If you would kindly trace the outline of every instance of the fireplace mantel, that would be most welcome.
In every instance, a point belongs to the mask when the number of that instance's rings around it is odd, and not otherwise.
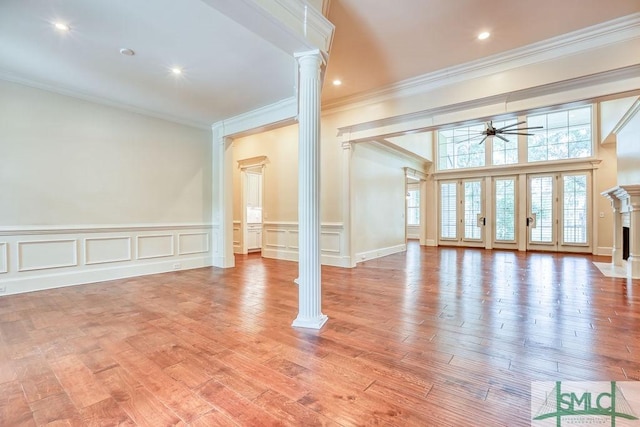
[[[622,258],[622,242],[623,220],[622,215],[628,215],[629,219],[629,257],[626,263],[627,278],[640,278],[640,184],[635,185],[623,185],[614,187],[601,193],[601,195],[609,199],[613,209],[613,233],[612,264],[615,266],[621,266],[625,263]]]

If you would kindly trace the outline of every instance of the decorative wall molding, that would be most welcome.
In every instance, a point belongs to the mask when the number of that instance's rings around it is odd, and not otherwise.
[[[266,222],[263,224],[264,244],[262,250],[263,257],[293,261],[298,261],[298,222]],[[345,238],[344,225],[341,223],[322,223],[320,236],[321,256],[321,264],[326,265],[350,268],[350,257],[346,254],[345,245]]]
[[[77,239],[54,239],[49,240],[30,240],[17,242],[17,260],[18,264],[17,269],[20,272],[39,270],[53,269],[77,266],[78,262]]]
[[[175,255],[174,244],[174,239],[172,234],[155,234],[153,235],[141,235],[137,236],[137,247],[136,258],[139,260],[144,259],[168,257]]]
[[[111,263],[113,262],[132,261],[132,240],[130,236],[110,236],[108,237],[93,237],[84,239],[84,259],[86,265]]]
[[[102,233],[117,233],[119,232],[126,233],[134,231],[154,231],[179,230],[190,230],[206,228],[211,228],[212,224],[201,223],[203,224],[186,223],[188,224],[134,224],[112,225],[75,225],[53,226],[0,226],[0,236],[25,235],[73,234]]]
[[[203,232],[199,233],[178,233],[178,255],[187,255],[205,253],[209,251],[210,249],[209,233]]]
[[[7,273],[8,271],[8,256],[7,243],[5,242],[0,242],[0,273]]]
[[[208,224],[178,224],[173,226],[169,224],[154,225],[105,225],[92,227],[85,225],[57,227],[3,227],[0,231],[0,287],[6,289],[5,294],[13,294],[66,286],[179,270],[211,266],[215,248],[210,247],[216,227]]]

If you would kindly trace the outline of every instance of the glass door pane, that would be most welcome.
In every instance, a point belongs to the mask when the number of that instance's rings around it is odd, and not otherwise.
[[[482,181],[466,181],[463,183],[464,193],[464,239],[469,240],[482,240],[482,235],[483,227],[478,225],[478,217],[482,215]]]
[[[495,204],[494,208],[495,218],[494,242],[515,242],[516,238],[516,215],[515,178],[509,178],[507,179],[495,179]]]
[[[440,186],[440,221],[441,225],[440,230],[440,239],[457,239],[457,182],[443,182]]]
[[[555,239],[554,224],[555,220],[554,209],[554,182],[555,176],[551,175],[547,176],[536,176],[530,178],[529,194],[529,212],[532,214],[529,227],[529,243],[539,243],[551,245],[555,245]]]
[[[560,188],[561,193],[560,218],[560,222],[561,226],[559,232],[560,251],[588,253],[592,252],[591,233],[592,220],[591,205],[591,198],[592,194],[591,183],[591,172],[561,173]]]

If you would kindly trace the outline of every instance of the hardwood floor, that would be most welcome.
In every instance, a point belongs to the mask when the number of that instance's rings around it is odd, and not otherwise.
[[[225,270],[207,268],[10,296],[0,298],[0,425],[126,425],[261,426],[280,425],[509,426],[530,425],[530,389],[532,380],[639,380],[640,371],[640,281],[606,278],[592,265],[596,257],[448,248],[423,248],[411,243],[408,252],[366,262],[353,269],[323,268],[323,310],[330,320],[320,332],[290,327],[297,313],[297,263],[262,259],[258,254],[237,258],[237,269]]]

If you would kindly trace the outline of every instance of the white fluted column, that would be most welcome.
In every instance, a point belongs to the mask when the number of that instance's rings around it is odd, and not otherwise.
[[[612,254],[612,265],[616,266],[620,266],[623,264],[622,249],[622,225],[621,202],[615,195],[609,192],[603,192],[602,194],[610,200],[613,211],[613,231]]]
[[[212,263],[214,267],[228,268],[236,266],[233,251],[233,214],[232,210],[233,192],[232,139],[224,135],[222,124],[217,124],[212,127],[213,133],[212,168],[213,174],[213,198],[212,221],[213,225],[212,236]]]
[[[292,323],[293,327],[320,329],[329,318],[321,312],[320,214],[320,104],[321,84],[320,73],[323,59],[319,50],[296,55],[299,65],[299,161],[298,165],[299,185],[298,217],[299,231],[299,276],[298,280],[299,306],[298,316]]]
[[[629,191],[630,198],[629,199],[630,228],[629,241],[629,257],[627,260],[627,277],[634,278],[640,278],[640,188],[636,188],[633,192]]]

